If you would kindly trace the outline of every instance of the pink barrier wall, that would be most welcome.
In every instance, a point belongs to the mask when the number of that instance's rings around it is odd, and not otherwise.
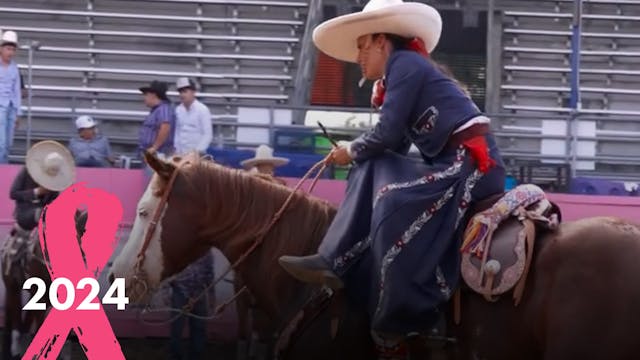
[[[146,184],[141,170],[105,169],[79,168],[77,174],[77,182],[82,182],[86,183],[91,187],[96,187],[104,190],[116,195],[121,201],[124,209],[123,220],[125,226],[130,225],[135,217],[136,204],[144,191]],[[21,167],[12,165],[0,165],[0,200],[0,224],[10,224],[11,222],[14,203],[9,198],[9,193],[12,182]]]
[[[108,169],[98,169],[82,168],[78,170],[77,182],[84,182],[93,187],[98,187],[116,195],[120,198],[124,208],[123,225],[130,226],[135,216],[136,204],[144,190],[146,183],[141,170]],[[565,194],[549,194],[550,198],[561,206],[566,220],[571,220],[585,217],[605,215],[617,216],[631,220],[640,220],[640,197],[589,196]],[[2,199],[0,203],[0,224],[10,224],[13,207],[13,202],[8,199],[9,189],[12,181],[21,167],[10,165],[0,165],[0,191]],[[327,200],[335,204],[339,204],[343,197],[346,183],[339,180],[320,180],[313,191],[313,195]],[[293,187],[299,179],[286,179],[289,185]],[[306,191],[310,185],[311,181],[307,181],[302,188]]]

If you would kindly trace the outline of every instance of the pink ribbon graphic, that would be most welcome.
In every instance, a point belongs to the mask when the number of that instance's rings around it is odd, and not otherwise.
[[[68,278],[76,286],[81,279],[87,277],[97,278],[117,245],[116,235],[123,211],[121,203],[117,197],[98,189],[88,189],[81,183],[73,186],[61,193],[56,200],[44,209],[39,225],[39,237],[52,281],[58,277]],[[73,306],[69,310],[61,311],[52,308],[22,359],[57,358],[71,329],[75,331],[88,360],[96,360],[107,359],[112,360],[125,359],[101,303],[99,310],[76,310],[77,306],[88,296],[90,286],[83,289],[77,289]],[[74,217],[76,209],[84,207],[88,210],[88,218],[81,248],[76,239],[76,231]],[[67,295],[66,290],[59,290],[58,297],[62,302]],[[93,302],[100,301],[97,297]]]

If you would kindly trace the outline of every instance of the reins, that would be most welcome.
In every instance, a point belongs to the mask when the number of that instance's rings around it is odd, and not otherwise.
[[[238,266],[244,262],[264,241],[267,234],[280,219],[287,209],[296,193],[302,186],[305,181],[309,179],[314,171],[319,170],[309,188],[308,193],[312,192],[320,177],[327,168],[327,162],[329,155],[326,158],[314,164],[298,182],[279,209],[265,228],[258,233],[257,238],[252,244],[234,263],[229,265],[225,271],[216,278],[206,287],[202,291],[198,296],[190,298],[187,304],[181,309],[168,308],[155,311],[177,311],[179,313],[167,321],[152,322],[158,324],[170,323],[182,315],[190,316],[201,319],[212,319],[218,316],[232,303],[245,292],[249,289],[245,286],[236,292],[227,300],[216,307],[213,315],[206,317],[191,314],[190,312],[196,302],[200,300],[213,287],[225,278],[231,271],[236,270]],[[134,269],[135,273],[134,280],[143,283],[146,292],[148,288],[145,280],[138,278],[147,247],[148,247],[171,190],[174,184],[180,169],[184,165],[189,163],[189,161],[182,161],[173,172],[152,219],[147,232]],[[154,310],[147,309],[144,311],[149,312]]]

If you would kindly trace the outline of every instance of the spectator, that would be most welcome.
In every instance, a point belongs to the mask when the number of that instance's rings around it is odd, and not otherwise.
[[[245,169],[251,172],[256,172],[273,176],[275,172],[275,168],[289,163],[289,159],[281,157],[274,157],[272,148],[266,145],[260,145],[255,151],[255,156],[253,158],[242,161],[241,164]]]
[[[43,207],[55,200],[59,193],[72,184],[75,178],[75,168],[72,156],[64,146],[54,141],[44,141],[34,145],[28,152],[26,156],[26,164],[14,180],[10,192],[10,198],[15,201],[14,217],[19,229],[29,232],[37,226]]]
[[[166,95],[167,87],[165,83],[157,81],[153,81],[150,85],[141,87],[139,90],[143,93],[145,105],[150,108],[150,112],[143,122],[139,135],[139,151],[141,155],[144,150],[155,153],[160,157],[165,158],[172,154],[174,150],[175,112],[169,100]]]
[[[13,138],[18,116],[22,116],[21,107],[21,81],[19,71],[17,65],[13,59],[17,51],[18,43],[18,39],[17,34],[13,31],[5,31],[0,38],[0,163],[8,163],[8,157]]]
[[[171,283],[172,293],[171,306],[175,309],[181,309],[190,302],[188,301],[199,296],[201,297],[194,303],[189,315],[181,315],[171,323],[170,340],[170,360],[183,360],[182,336],[185,320],[187,317],[189,326],[189,340],[188,353],[186,359],[193,360],[197,360],[202,359],[207,340],[207,322],[204,318],[208,317],[208,307],[207,294],[202,293],[211,284],[214,279],[214,262],[213,253],[210,251],[202,257],[190,265],[177,275]]]
[[[75,122],[78,134],[69,141],[69,148],[75,160],[77,166],[84,167],[108,167],[114,164],[115,160],[112,154],[109,142],[106,136],[99,134],[96,128],[97,124],[93,118],[89,116],[84,115],[78,117]]]
[[[193,151],[197,151],[201,154],[205,154],[213,138],[212,131],[211,114],[207,106],[196,99],[196,91],[194,82],[187,78],[178,78],[176,85],[182,103],[177,107],[176,112],[175,147],[178,154],[184,154]]]

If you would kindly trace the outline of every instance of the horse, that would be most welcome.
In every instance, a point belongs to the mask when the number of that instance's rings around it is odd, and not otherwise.
[[[282,254],[303,255],[314,253],[335,214],[335,208],[321,200],[274,185],[221,166],[192,159],[187,164],[164,161],[146,153],[145,158],[155,174],[139,203],[133,230],[123,250],[115,260],[109,278],[125,277],[130,301],[143,301],[162,280],[178,272],[214,245],[233,263],[248,253],[247,259],[236,267],[261,308],[272,316],[284,336],[293,328],[282,325],[302,322],[288,338],[285,359],[375,359],[366,314],[339,296],[335,296],[309,320],[307,313],[297,316],[313,288],[294,281],[279,268],[277,260]],[[593,217],[559,224],[557,230],[540,233],[536,241],[525,292],[517,308],[507,296],[491,302],[461,284],[460,295],[461,323],[454,322],[453,311],[447,311],[447,332],[452,338],[442,350],[448,359],[521,359],[525,360],[632,359],[640,350],[640,344],[632,331],[640,326],[640,317],[633,316],[633,309],[640,300],[640,286],[632,280],[640,270],[640,226],[613,217]],[[269,228],[274,215],[291,194],[291,201],[279,221]],[[247,250],[267,228],[263,243],[250,254]],[[140,267],[134,266],[140,258]]]
[[[44,280],[47,290],[51,284],[51,278],[46,266],[38,234],[38,228],[28,231],[20,229],[13,229],[4,246],[2,253],[2,276],[5,287],[5,322],[3,338],[2,360],[11,360],[14,352],[23,353],[26,349],[31,334],[35,334],[43,323],[46,316],[47,310],[31,310],[26,312],[23,318],[22,305],[22,285],[27,278],[36,277]],[[77,238],[79,243],[84,232],[88,216],[85,211],[76,211],[75,218]],[[67,342],[61,354],[62,358],[70,358],[70,350]],[[46,305],[46,309],[50,308],[49,298],[45,296],[41,299]],[[29,291],[32,298],[36,292],[36,287],[32,287]],[[19,336],[14,336],[16,330]]]

